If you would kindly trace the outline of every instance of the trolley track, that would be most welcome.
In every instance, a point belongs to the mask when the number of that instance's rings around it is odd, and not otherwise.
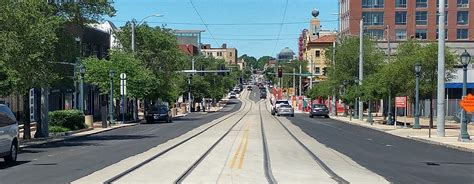
[[[286,131],[301,147],[305,150],[320,167],[335,181],[340,184],[349,184],[349,182],[340,176],[338,175],[331,169],[315,154],[305,145],[280,121],[282,120],[280,120],[274,116],[272,116]],[[265,108],[268,113],[270,113],[270,110],[269,110],[267,105],[265,105]]]
[[[225,121],[235,115],[242,112],[247,106],[250,103],[250,107],[244,115],[238,119],[236,123],[235,122],[224,135],[214,144],[212,146],[209,150],[206,151],[205,155],[209,154],[216,145],[236,126],[243,118],[247,114],[251,111],[252,107],[252,102],[251,102],[247,100],[249,95],[246,95],[246,97],[242,98],[245,103],[243,108],[233,113],[228,115],[223,119],[215,123],[193,135],[181,141],[162,151],[132,167],[109,179],[102,183],[106,184],[110,184],[117,181],[127,175],[133,172],[149,163],[163,155],[189,141],[206,132],[217,125]],[[201,158],[192,165],[195,165],[191,167],[188,172],[193,170],[197,164],[203,160],[205,158]],[[176,183],[180,183],[180,179],[178,179]],[[181,177],[185,178],[183,174]]]

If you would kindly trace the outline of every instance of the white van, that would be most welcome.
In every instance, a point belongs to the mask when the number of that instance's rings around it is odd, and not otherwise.
[[[0,104],[0,157],[3,157],[5,162],[12,163],[16,162],[17,158],[19,142],[18,139],[18,131],[19,127],[15,117],[11,110],[6,105]]]

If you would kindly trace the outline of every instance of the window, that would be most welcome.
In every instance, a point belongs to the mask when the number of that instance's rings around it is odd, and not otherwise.
[[[445,7],[448,7],[448,0],[445,0]],[[437,0],[437,7],[439,7],[439,0]]]
[[[460,25],[464,25],[468,24],[468,15],[469,17],[468,11],[458,11],[457,14],[457,24]]]
[[[384,0],[362,0],[362,8],[383,8],[384,6]]]
[[[469,6],[469,0],[457,0],[457,7],[468,8]]]
[[[399,8],[406,8],[406,4],[407,2],[406,1],[408,0],[396,0],[396,7]]]
[[[457,39],[468,39],[468,29],[457,29]]]
[[[395,15],[395,24],[398,25],[406,25],[406,21],[407,17],[406,18],[407,12],[403,11],[399,11],[401,12],[396,12]]]
[[[315,52],[315,56],[318,57],[320,57],[320,53],[321,54],[319,50],[316,50]]]
[[[416,31],[415,38],[418,39],[424,40],[427,39],[427,30],[425,29],[417,29]]]
[[[449,30],[445,29],[445,40],[448,39],[448,31]],[[436,39],[440,38],[439,37],[439,29],[436,29]]]
[[[315,73],[319,75],[320,73],[320,67],[316,67],[315,69]]]
[[[448,13],[446,10],[445,15],[445,20],[444,21],[446,26],[448,22]],[[438,26],[439,22],[439,16],[440,16],[438,11],[437,13],[436,23]]]
[[[364,25],[383,25],[384,23],[384,12],[364,12],[362,13]]]
[[[222,56],[222,52],[217,52],[217,56]]]
[[[229,56],[232,57],[232,52],[229,52]]]
[[[407,38],[407,34],[406,29],[397,29],[395,30],[396,40],[406,40]]]
[[[416,14],[416,25],[427,25],[427,11],[417,11]]]
[[[384,31],[383,29],[368,29],[364,31],[366,35],[372,37],[372,38],[380,40],[383,39]]]
[[[416,0],[416,7],[419,8],[423,8],[427,7],[427,0]]]

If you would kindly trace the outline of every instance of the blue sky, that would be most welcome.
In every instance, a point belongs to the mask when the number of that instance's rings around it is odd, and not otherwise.
[[[268,55],[275,56],[279,51],[285,47],[289,47],[297,53],[297,39],[302,29],[308,28],[312,9],[319,9],[322,22],[323,29],[337,29],[337,16],[332,14],[337,12],[337,0],[288,0],[288,4],[284,22],[291,23],[283,25],[281,30],[280,39],[277,44],[277,39],[280,28],[280,24],[254,25],[234,25],[237,24],[260,23],[282,23],[286,0],[192,0],[195,6],[206,24],[235,24],[233,25],[207,25],[215,39],[214,40],[204,25],[176,24],[171,23],[185,23],[202,24],[201,20],[193,8],[189,0],[116,0],[114,4],[117,11],[116,17],[109,18],[119,27],[123,26],[125,22],[134,18],[139,21],[148,15],[157,14],[163,14],[163,17],[152,17],[145,20],[152,26],[160,26],[164,22],[168,23],[165,27],[173,29],[197,29],[206,30],[202,36],[202,43],[210,43],[213,47],[219,46],[223,43],[227,43],[228,47],[234,47],[238,49],[239,55],[246,54],[257,57]]]

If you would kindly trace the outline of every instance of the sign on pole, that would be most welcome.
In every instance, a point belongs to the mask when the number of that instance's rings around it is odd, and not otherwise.
[[[406,108],[406,97],[396,97],[396,107],[399,108]]]
[[[466,112],[470,113],[474,112],[474,95],[470,94],[468,94],[464,99],[460,101],[460,105]]]
[[[120,93],[121,95],[125,95],[127,94],[126,89],[127,84],[126,83],[126,75],[125,73],[121,73],[120,76],[121,81],[120,82]]]
[[[396,97],[395,101],[396,107],[397,108],[404,108],[405,112],[405,117],[404,128],[406,128],[407,118],[407,98],[406,96],[404,97]],[[396,126],[396,121],[394,124],[395,128]],[[398,113],[395,113],[395,117],[397,114]]]

